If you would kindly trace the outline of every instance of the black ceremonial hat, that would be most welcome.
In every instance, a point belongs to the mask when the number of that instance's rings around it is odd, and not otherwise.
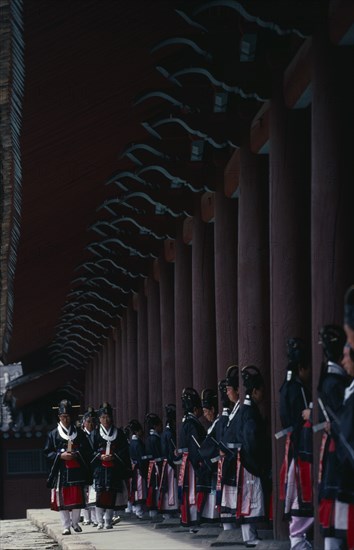
[[[170,404],[165,405],[165,409],[166,419],[169,421],[175,421],[176,419],[176,405],[172,403]]]
[[[143,431],[143,428],[140,423],[137,419],[133,419],[129,422],[128,426],[129,430],[134,434],[135,434],[139,431]]]
[[[321,328],[319,332],[320,342],[327,360],[335,362],[339,361],[343,353],[343,349],[346,342],[346,335],[344,329],[339,325],[326,325]]]
[[[202,408],[211,409],[213,406],[216,411],[218,408],[218,398],[217,393],[215,390],[211,389],[203,389],[201,393]]]
[[[93,407],[89,406],[87,410],[83,415],[82,420],[83,421],[90,419],[95,420],[97,416],[95,411]]]
[[[237,365],[232,365],[228,367],[226,374],[226,385],[231,387],[236,390],[239,388],[239,369]]]
[[[111,417],[113,416],[113,411],[112,406],[107,402],[105,402],[99,406],[98,415],[99,417],[106,414],[107,415]]]
[[[353,331],[354,329],[354,285],[352,285],[346,292],[345,296],[344,311],[344,324],[348,325]]]
[[[224,408],[227,407],[229,407],[230,403],[229,399],[227,395],[227,388],[226,379],[224,379],[219,382],[218,387],[221,401]]]
[[[252,365],[242,368],[241,374],[243,381],[244,386],[247,392],[252,392],[253,389],[258,388],[264,385],[264,380],[259,369]]]
[[[226,379],[222,379],[224,380],[219,381],[218,386],[218,390],[219,388],[220,395],[226,394],[226,388],[227,384],[226,383]]]
[[[287,341],[287,355],[289,362],[292,366],[297,366],[301,363],[306,363],[306,355],[307,357],[305,343],[301,338],[289,338]]]
[[[157,414],[153,413],[149,413],[145,416],[145,420],[147,425],[149,429],[152,429],[160,424],[162,424],[162,422],[160,418]]]
[[[58,415],[65,414],[72,415],[73,411],[73,407],[72,406],[71,401],[67,400],[68,399],[65,399],[61,400],[58,406]]]
[[[201,408],[201,400],[199,395],[197,391],[193,388],[188,387],[183,389],[181,397],[182,403],[183,408],[185,412],[192,412],[194,408]]]

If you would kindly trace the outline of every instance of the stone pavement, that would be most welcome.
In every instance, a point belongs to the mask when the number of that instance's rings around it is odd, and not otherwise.
[[[202,527],[197,533],[193,534],[179,525],[179,520],[168,520],[168,523],[164,522],[139,521],[134,516],[121,514],[122,521],[111,530],[98,530],[91,526],[82,526],[83,532],[78,534],[74,533],[68,537],[61,534],[62,530],[58,513],[48,510],[40,510],[27,510],[27,518],[57,542],[63,550],[204,550],[215,547],[224,548],[228,550],[242,550],[245,546],[239,536],[238,531],[232,532],[224,532],[218,527]],[[289,550],[289,542],[279,542],[266,538],[257,546],[257,550]],[[270,537],[270,531],[259,533],[263,537]]]
[[[18,520],[0,520],[0,546],[1,550],[59,550],[60,548],[58,544],[50,537],[35,526],[29,521],[29,520],[23,519]]]

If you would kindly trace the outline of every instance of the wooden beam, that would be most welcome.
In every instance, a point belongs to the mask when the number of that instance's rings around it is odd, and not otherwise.
[[[240,149],[236,149],[225,168],[224,175],[224,192],[225,196],[229,198],[233,198],[237,197],[238,193],[239,180],[240,172]]]
[[[214,221],[214,193],[212,192],[207,192],[202,195],[201,200],[201,216],[202,220],[206,223],[209,223]]]
[[[175,240],[173,239],[166,239],[164,242],[164,257],[167,263],[172,263],[175,261]]]
[[[132,306],[134,311],[138,311],[139,297],[138,293],[134,292],[132,292]]]
[[[296,109],[305,108],[311,103],[312,99],[311,71],[312,65],[312,38],[308,38],[299,49],[285,71],[283,86],[284,98],[286,106],[291,109]]]
[[[192,243],[193,233],[193,218],[192,216],[186,218],[183,223],[183,239],[184,243],[189,245]]]
[[[329,5],[329,13],[328,17],[329,23],[329,32],[331,41],[335,44],[340,45],[354,45],[354,2],[351,0],[332,0]]]
[[[158,259],[154,259],[153,264],[153,280],[157,282],[159,282],[160,278],[160,270],[159,266]]]
[[[269,114],[270,102],[266,101],[258,112],[255,116],[251,123],[250,138],[250,149],[252,153],[259,154],[269,154]]]

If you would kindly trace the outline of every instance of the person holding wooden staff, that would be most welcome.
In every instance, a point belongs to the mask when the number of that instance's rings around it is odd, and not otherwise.
[[[90,466],[92,451],[84,433],[72,423],[73,409],[71,402],[65,399],[59,403],[58,410],[59,423],[56,428],[49,433],[45,447],[44,453],[51,465],[51,469],[46,485],[51,488],[51,510],[59,511],[63,529],[62,535],[70,535],[72,526],[75,532],[83,531],[79,525],[81,509],[86,507],[85,494],[85,487],[91,483]]]
[[[124,510],[127,505],[128,495],[126,481],[131,475],[131,467],[128,442],[123,430],[114,426],[113,421],[113,411],[110,403],[103,403],[98,410],[99,424],[99,428],[95,434],[93,447],[94,449],[94,457],[92,462],[94,470],[94,481],[96,493],[96,516],[98,523],[97,529],[113,529],[113,514],[115,510]]]

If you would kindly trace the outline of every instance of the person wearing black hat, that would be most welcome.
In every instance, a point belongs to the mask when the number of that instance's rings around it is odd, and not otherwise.
[[[49,433],[45,447],[44,453],[51,465],[51,470],[46,484],[51,488],[51,509],[59,511],[63,528],[63,535],[71,535],[71,525],[76,533],[83,531],[79,525],[81,509],[86,506],[85,495],[85,487],[91,483],[90,468],[90,463],[92,452],[86,437],[81,430],[76,428],[72,421],[73,417],[73,409],[70,401],[64,399],[59,403],[58,410],[59,423],[56,428]]]
[[[339,422],[332,422],[331,425],[337,436],[337,454],[341,465],[340,472],[339,490],[337,495],[335,521],[336,535],[346,539],[347,548],[351,549],[354,548],[354,442],[354,285],[350,286],[345,295],[344,312],[344,328],[347,338],[347,343],[345,347],[342,364],[348,375],[351,381],[350,386],[345,391],[343,406],[339,418]]]
[[[82,510],[81,514],[83,517],[83,525],[90,525],[97,526],[95,506],[96,494],[95,496],[94,486],[90,485],[85,487],[86,493],[86,498],[87,506]],[[95,426],[96,428],[97,417],[93,407],[88,407],[87,411],[84,414],[81,421],[81,425],[82,429],[86,436],[92,450],[93,452],[93,437]]]
[[[236,509],[237,487],[237,466],[239,458],[239,449],[240,445],[236,438],[236,434],[235,430],[237,417],[239,413],[240,406],[239,391],[239,369],[237,365],[232,365],[227,369],[225,382],[226,386],[226,395],[232,407],[232,409],[227,418],[226,426],[224,428],[222,437],[220,439],[220,451],[221,459],[218,465],[218,476],[217,487],[219,488],[221,483],[221,501],[220,518],[224,530],[236,529]],[[222,478],[220,483],[220,476]]]
[[[148,431],[145,443],[146,453],[146,458],[149,460],[147,478],[147,496],[146,505],[151,519],[155,518],[158,514],[159,500],[159,491],[162,461],[161,434],[163,427],[161,418],[156,413],[150,413],[146,415],[145,419]]]
[[[350,347],[354,350],[354,284],[348,288],[345,295],[344,306],[344,329],[346,333],[347,337],[347,341]]]
[[[228,422],[229,415],[231,411],[231,403],[228,396],[227,391],[227,382],[225,378],[219,382],[218,387],[220,399],[222,406],[222,412],[220,416],[219,415],[219,420],[216,426],[216,438],[219,443],[222,438]]]
[[[130,456],[132,464],[131,497],[132,510],[140,520],[143,517],[147,494],[146,482],[147,476],[147,460],[143,458],[146,456],[145,445],[143,439],[143,428],[139,421],[134,419],[129,422],[129,429],[131,434],[130,441]]]
[[[159,508],[165,520],[178,513],[178,496],[176,470],[176,466],[174,462],[176,447],[176,404],[169,404],[165,406],[165,412],[166,420],[165,427],[161,435],[161,446],[163,461],[161,474]]]
[[[336,439],[336,450],[338,459],[340,464],[339,475],[339,484],[335,506],[335,529],[336,537],[342,539],[343,543],[343,548],[347,548],[350,550],[354,548],[354,351],[349,342],[349,338],[348,329],[350,321],[348,318],[348,311],[346,308],[344,319],[348,341],[344,348],[342,364],[350,379],[350,385],[345,389],[343,405],[337,418],[331,418],[331,431]]]
[[[266,517],[265,508],[265,491],[270,488],[271,454],[271,448],[270,441],[267,437],[266,427],[258,406],[263,401],[264,389],[264,380],[258,368],[250,364],[241,370],[241,374],[246,393],[245,398],[236,420],[236,439],[240,444],[240,459],[241,465],[239,469],[237,483],[238,489],[236,511],[236,517],[241,524],[242,537],[247,547],[257,546],[259,539],[256,526],[257,521],[264,521]]]
[[[285,454],[280,474],[280,500],[285,500],[285,518],[290,518],[289,529],[289,536],[292,549],[300,550],[313,548],[307,537],[313,525],[312,463],[312,427],[310,423],[312,402],[309,386],[311,377],[311,370],[304,341],[299,338],[290,338],[287,342],[287,352],[288,362],[286,379],[280,389],[280,418],[283,430],[276,437],[286,435]]]
[[[114,510],[120,510],[125,509],[128,499],[126,480],[131,476],[131,467],[128,443],[125,435],[122,429],[115,427],[113,423],[113,411],[110,403],[103,403],[98,409],[99,428],[94,435],[93,441],[94,455],[93,463],[94,473],[94,482],[96,493],[96,516],[98,523],[97,529],[113,529],[113,523],[112,519]]]
[[[202,414],[202,408],[200,396],[194,388],[184,388],[181,397],[184,414],[179,435],[179,439],[180,449],[178,449],[178,457],[180,461],[180,465],[178,481],[178,490],[180,503],[181,523],[184,526],[192,527],[198,524],[198,510],[197,508],[198,496],[195,489],[196,481],[196,474],[202,462],[199,452],[200,445],[205,437],[206,433],[204,428],[198,419]]]
[[[344,346],[346,342],[346,335],[343,328],[338,325],[324,325],[319,332],[320,342],[323,349],[324,359],[322,365],[322,370],[318,388],[319,402],[324,410],[320,409],[320,422],[329,422],[333,411],[337,416],[342,407],[346,387],[349,385],[349,379],[341,364]],[[338,490],[340,464],[337,457],[335,437],[331,434],[330,425],[326,423],[321,445],[319,475],[319,520],[324,538],[324,550],[340,550],[342,543],[341,539],[335,537],[335,527],[334,523],[335,513],[335,500]]]
[[[205,438],[200,446],[199,453],[202,459],[202,463],[197,473],[197,492],[204,496],[199,504],[198,513],[199,523],[220,523],[220,516],[216,501],[217,471],[217,467],[219,459],[219,445],[217,439],[217,426],[219,422],[218,407],[218,400],[217,391],[212,389],[203,389],[201,393],[201,398],[203,411],[203,415],[210,424]]]

